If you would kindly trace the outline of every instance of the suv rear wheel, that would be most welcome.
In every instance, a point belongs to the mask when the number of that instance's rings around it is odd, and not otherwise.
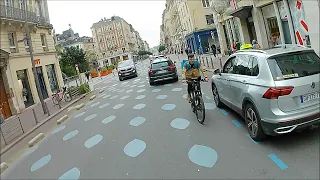
[[[245,108],[244,117],[245,117],[245,121],[249,134],[253,140],[260,141],[266,138],[265,132],[264,134],[260,121],[261,119],[259,115],[259,114],[254,106],[250,103],[248,103]]]

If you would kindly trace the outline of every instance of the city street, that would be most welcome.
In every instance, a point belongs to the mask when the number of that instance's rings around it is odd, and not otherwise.
[[[97,79],[93,82],[97,98],[87,103],[85,107],[72,116],[64,123],[46,134],[46,138],[37,145],[27,151],[1,175],[1,179],[319,179],[319,129],[299,132],[277,137],[270,137],[266,142],[255,142],[249,137],[242,119],[228,108],[220,109],[214,105],[209,81],[201,84],[206,108],[206,119],[203,125],[197,122],[195,114],[191,110],[190,105],[186,100],[186,86],[180,82],[167,82],[154,86],[149,86],[147,71],[150,61],[146,60],[137,64],[139,76],[136,78],[120,81],[117,76],[110,75],[102,79]],[[179,60],[174,56],[179,71],[181,72]],[[208,72],[209,78],[213,74]],[[104,92],[98,93],[103,88]]]

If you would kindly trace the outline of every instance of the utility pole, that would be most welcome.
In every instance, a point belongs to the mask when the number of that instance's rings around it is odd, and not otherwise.
[[[31,59],[32,68],[35,80],[37,91],[40,101],[43,111],[44,114],[47,114],[47,108],[43,98],[43,95],[40,87],[39,78],[38,78],[36,69],[33,54],[33,50],[30,33],[28,23],[28,13],[27,4],[27,0],[23,0],[24,4],[25,21],[26,29],[26,39],[28,46],[29,44],[30,61]]]

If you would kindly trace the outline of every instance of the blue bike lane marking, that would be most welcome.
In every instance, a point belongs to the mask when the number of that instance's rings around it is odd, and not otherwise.
[[[289,168],[288,167],[283,161],[274,154],[269,154],[268,157],[282,170]]]

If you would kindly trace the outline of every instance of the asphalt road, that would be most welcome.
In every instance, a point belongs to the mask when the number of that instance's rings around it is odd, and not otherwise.
[[[186,86],[180,82],[174,83],[170,82],[150,87],[147,78],[147,70],[148,62],[146,61],[138,65],[139,77],[120,82],[117,77],[109,76],[101,80],[95,80],[95,89],[104,89],[103,94],[96,90],[97,98],[87,104],[85,108],[81,110],[58,128],[46,134],[46,138],[38,145],[30,149],[23,155],[1,175],[1,179],[319,179],[319,129],[270,138],[266,141],[258,143],[249,138],[241,118],[228,109],[219,109],[213,104],[210,83],[202,83],[206,110],[206,119],[204,125],[198,123],[195,116],[185,98]]]

